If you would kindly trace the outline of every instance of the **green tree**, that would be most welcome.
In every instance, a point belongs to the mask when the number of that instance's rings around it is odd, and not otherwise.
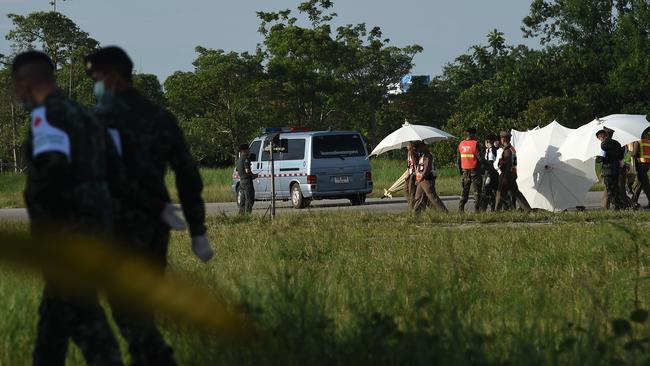
[[[146,74],[140,73],[133,76],[133,83],[136,88],[147,97],[156,103],[165,107],[166,103],[165,95],[161,84],[156,75],[152,74]]]
[[[84,56],[99,46],[98,42],[81,29],[70,19],[61,13],[52,11],[48,12],[37,12],[31,13],[26,16],[14,14],[7,14],[8,18],[12,21],[13,27],[5,38],[12,43],[11,48],[15,53],[31,49],[39,49],[51,56],[57,71],[59,85],[68,92],[69,96],[79,100],[84,103],[90,103],[93,99],[91,93],[90,82],[85,75],[83,62]]]
[[[176,72],[165,81],[166,95],[170,108],[178,115],[192,145],[193,152],[198,159],[209,163],[209,160],[222,160],[232,157],[238,145],[249,140],[262,125],[265,117],[264,107],[264,77],[261,54],[235,53],[196,47],[198,56],[194,63],[195,72]]]

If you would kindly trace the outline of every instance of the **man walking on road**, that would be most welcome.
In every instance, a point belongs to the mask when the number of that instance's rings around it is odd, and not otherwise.
[[[143,192],[141,199],[123,196],[115,197],[120,208],[114,217],[115,235],[126,244],[129,249],[139,252],[157,265],[162,276],[166,267],[170,228],[180,229],[184,226],[175,215],[165,183],[165,175],[169,165],[175,173],[176,184],[184,215],[188,223],[194,253],[204,262],[212,258],[213,252],[206,235],[204,203],[201,196],[203,185],[196,163],[192,157],[175,118],[170,112],[152,102],[133,87],[133,63],[125,52],[117,47],[106,47],[86,56],[86,71],[95,81],[95,93],[98,102],[97,115],[109,130],[113,141],[121,157],[129,187],[134,187]],[[172,350],[156,327],[153,314],[135,317],[113,300],[109,298],[115,320],[128,343],[131,356],[135,365],[176,365]]]
[[[597,162],[602,164],[601,172],[606,189],[606,193],[603,200],[603,209],[609,210],[612,203],[616,211],[624,208],[619,195],[624,193],[619,191],[619,176],[623,162],[624,156],[623,149],[620,143],[612,138],[613,131],[602,129],[596,133],[596,137],[601,141],[601,154],[597,158]]]
[[[101,125],[93,118],[91,113],[67,98],[56,86],[54,65],[48,56],[41,52],[31,51],[16,56],[12,66],[12,76],[16,97],[31,114],[31,122],[26,143],[27,181],[24,197],[31,222],[32,237],[46,242],[48,235],[68,235],[72,232],[95,236],[107,235],[110,230],[110,197],[106,181],[106,149],[105,132]],[[33,365],[64,365],[70,338],[78,346],[89,365],[122,365],[120,351],[94,290],[83,290],[83,295],[72,296],[61,291],[51,279],[51,274],[44,270],[45,285],[39,309],[39,316],[33,360]]]
[[[516,180],[517,178],[517,160],[515,148],[510,144],[511,136],[509,132],[505,131],[500,134],[502,147],[498,150],[494,165],[495,169],[499,172],[499,181],[496,199],[496,209],[500,211],[504,208],[505,201],[511,196],[518,203],[520,208],[525,212],[530,212],[531,208],[524,196],[519,190]]]
[[[650,201],[650,182],[648,176],[648,172],[650,169],[650,140],[646,131],[641,140],[633,143],[631,152],[632,162],[634,165],[636,172],[636,176],[633,187],[632,203],[638,206],[638,201],[642,190]],[[650,207],[650,204],[646,207]]]
[[[428,150],[426,144],[420,143],[417,151],[420,157],[419,158],[416,170],[416,178],[417,186],[415,196],[414,211],[418,212],[422,210],[426,207],[427,200],[433,208],[446,212],[448,212],[446,207],[435,191],[435,185],[436,175],[435,166],[432,154]]]
[[[251,214],[255,199],[255,193],[253,181],[258,176],[252,172],[250,158],[250,147],[246,144],[239,145],[239,156],[235,166],[240,179],[238,200],[239,212],[240,215],[244,215]]]
[[[468,201],[470,189],[473,187],[474,193],[474,201],[475,212],[481,211],[482,205],[482,187],[483,183],[482,166],[484,164],[483,155],[476,137],[476,129],[472,128],[468,128],[465,132],[467,137],[459,144],[458,149],[457,162],[462,178],[462,192],[459,207],[459,212],[464,212],[465,206]]]

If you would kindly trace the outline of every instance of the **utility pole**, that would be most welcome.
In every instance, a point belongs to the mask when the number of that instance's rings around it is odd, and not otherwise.
[[[51,0],[49,4],[53,6],[53,12],[57,13],[57,6],[56,8],[57,2],[57,0]],[[60,0],[63,1],[67,1],[65,0]]]
[[[16,131],[17,129],[15,117],[15,104],[13,98],[11,101],[11,110],[12,132],[12,150],[14,165],[14,173],[18,173],[18,168],[17,147],[17,133]]]

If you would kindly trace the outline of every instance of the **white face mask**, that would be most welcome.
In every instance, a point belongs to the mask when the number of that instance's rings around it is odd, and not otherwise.
[[[99,102],[103,97],[105,93],[105,85],[103,80],[99,80],[94,84],[94,88],[93,92]]]

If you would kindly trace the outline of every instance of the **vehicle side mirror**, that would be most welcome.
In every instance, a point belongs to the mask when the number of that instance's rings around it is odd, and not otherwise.
[[[249,158],[250,161],[257,161],[257,157],[256,154],[252,153],[250,153]]]

